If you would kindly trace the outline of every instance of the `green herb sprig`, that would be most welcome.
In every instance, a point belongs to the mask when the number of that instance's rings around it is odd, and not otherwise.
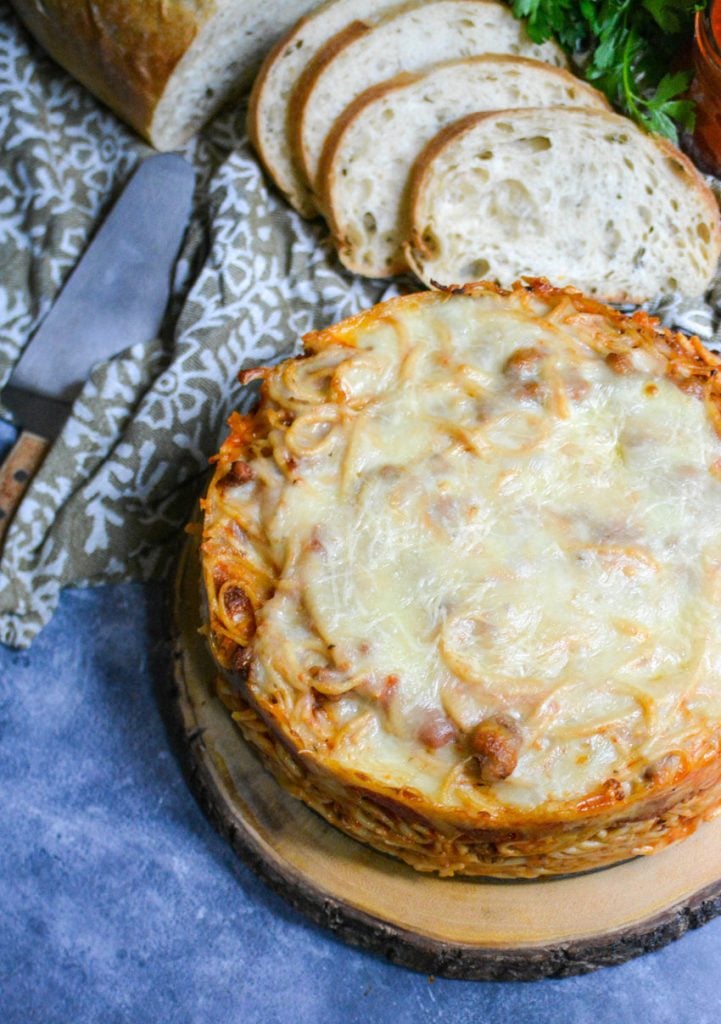
[[[681,47],[690,41],[695,11],[705,9],[706,3],[698,0],[511,0],[514,14],[527,19],[529,34],[534,41],[541,42],[553,37],[571,54],[587,54],[584,74],[616,106],[645,127],[676,141],[679,127],[692,130],[694,122],[694,107],[691,101],[683,97],[692,79],[692,71],[669,72],[669,66]]]

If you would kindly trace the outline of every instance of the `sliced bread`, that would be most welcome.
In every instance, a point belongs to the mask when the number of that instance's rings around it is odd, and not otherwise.
[[[690,161],[666,140],[646,133],[625,118],[598,110],[550,108],[502,111],[472,115],[443,130],[419,156],[410,180],[410,239],[405,252],[412,268],[425,283],[447,285],[488,278],[506,286],[523,275],[544,276],[557,285],[571,285],[609,301],[642,302],[661,294],[700,295],[709,284],[721,252],[721,229],[716,199]]]
[[[427,0],[408,4],[396,12],[391,12],[377,24],[359,33],[351,33],[340,43],[331,39],[307,68],[295,89],[291,102],[289,125],[294,156],[310,187],[317,191],[320,159],[325,140],[338,116],[363,90],[403,72],[416,72],[435,62],[492,52],[528,56],[559,66],[566,65],[565,53],[554,43],[535,44],[530,40],[523,22],[515,18],[507,6],[492,0]]]
[[[443,127],[471,113],[513,107],[580,106],[610,109],[603,95],[564,70],[527,58],[492,55],[485,55],[441,63],[420,74],[401,76],[365,91],[338,118],[324,146],[320,174],[323,209],[331,226],[341,261],[351,271],[375,278],[401,272],[407,267],[403,246],[407,236],[407,183],[411,168],[420,151]]]
[[[250,138],[267,172],[290,203],[304,216],[313,216],[316,209],[305,184],[297,173],[291,155],[287,133],[288,103],[291,93],[307,64],[327,41],[351,23],[358,22],[355,29],[368,27],[384,13],[398,4],[398,0],[329,0],[305,16],[282,37],[267,56],[255,81],[250,100],[248,124]]]

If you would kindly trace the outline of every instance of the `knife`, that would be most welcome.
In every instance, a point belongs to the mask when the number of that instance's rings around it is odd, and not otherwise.
[[[189,218],[194,184],[194,169],[177,154],[159,154],[140,164],[68,279],[53,307],[26,347],[0,397],[5,408],[12,412],[23,430],[0,470],[0,543],[30,481],[69,414],[72,403],[94,365],[137,343],[144,343],[158,335],[168,301],[172,272]]]

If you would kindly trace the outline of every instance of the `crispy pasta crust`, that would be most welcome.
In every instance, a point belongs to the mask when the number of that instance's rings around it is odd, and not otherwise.
[[[696,528],[695,511],[682,511],[660,547],[628,531],[643,497],[633,499],[625,516],[601,504],[596,518],[576,511],[564,519],[555,492],[544,496],[563,574],[582,574],[612,606],[618,586],[618,614],[611,617],[619,651],[630,645],[614,679],[592,673],[608,652],[600,639],[585,662],[577,661],[586,641],[560,601],[552,623],[555,659],[543,672],[531,662],[510,678],[504,658],[508,596],[528,592],[501,589],[487,617],[457,614],[458,596],[433,605],[435,633],[423,634],[425,663],[440,666],[440,675],[414,677],[384,633],[396,628],[392,603],[374,619],[373,588],[378,581],[372,530],[384,531],[386,552],[413,541],[421,559],[460,543],[455,491],[442,492],[451,465],[496,467],[502,488],[553,453],[559,423],[566,448],[589,403],[622,400],[647,417],[646,400],[666,403],[629,438],[626,462],[651,445],[653,468],[618,478],[656,486],[659,441],[649,428],[684,415],[696,421],[702,454],[675,436],[665,460],[695,481],[701,515],[714,500],[721,456],[718,360],[696,339],[669,332],[643,312],[628,317],[576,292],[530,278],[506,290],[485,283],[395,299],[305,339],[306,356],[244,374],[261,382],[259,405],[251,415],[233,415],[203,506],[203,595],[210,648],[220,671],[218,690],[242,733],[284,787],[346,833],[425,872],[528,878],[591,869],[658,850],[690,833],[721,806],[721,682],[715,684],[709,621],[687,637],[672,674],[666,666],[675,655],[667,619],[635,620],[623,610],[680,580],[686,619],[692,598],[706,617],[718,608],[714,537],[704,535],[698,574],[678,565],[675,534]],[[431,393],[430,453],[393,441],[391,401]],[[345,567],[342,538],[355,535],[332,525],[372,476],[378,521]],[[472,360],[454,341],[466,310],[479,314],[485,346],[505,345],[496,369]],[[393,514],[418,514],[416,538],[408,539],[407,521],[395,541]],[[495,578],[482,559],[497,556],[479,547],[479,584],[488,594]],[[364,595],[356,611],[337,607],[344,592]],[[408,587],[427,590],[435,576],[409,577]],[[363,590],[353,590],[353,570],[364,560]],[[375,447],[387,446],[388,463],[373,464]],[[513,641],[524,656],[528,626]],[[547,612],[549,602],[539,597],[536,618]],[[547,651],[539,639],[537,657],[546,666]],[[462,399],[447,398],[460,380]],[[590,666],[587,679],[578,680],[579,665]],[[425,488],[426,475],[437,469],[440,476]],[[380,421],[390,437],[374,434]]]

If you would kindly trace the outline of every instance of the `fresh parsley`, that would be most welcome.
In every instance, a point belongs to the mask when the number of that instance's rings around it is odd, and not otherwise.
[[[694,122],[693,102],[683,97],[693,76],[691,71],[668,72],[669,67],[679,51],[692,38],[694,13],[705,8],[706,3],[695,0],[511,0],[514,15],[527,19],[529,34],[534,41],[541,42],[553,37],[571,54],[585,55],[584,75],[615,105],[645,127],[676,141],[679,126],[691,130]]]

